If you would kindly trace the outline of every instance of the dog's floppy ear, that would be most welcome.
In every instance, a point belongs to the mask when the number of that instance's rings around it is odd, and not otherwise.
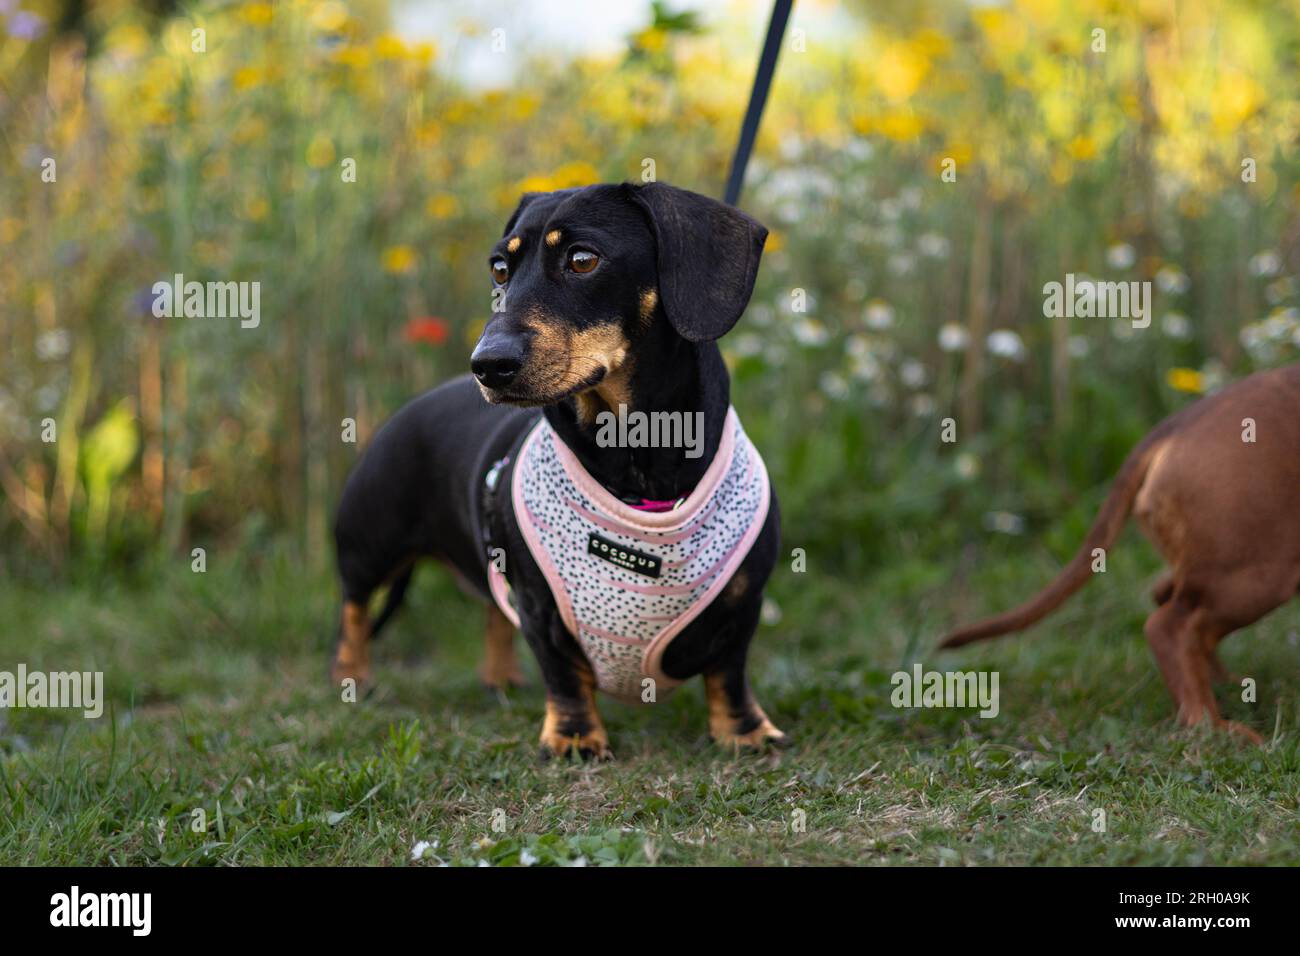
[[[546,194],[539,192],[532,192],[522,194],[518,205],[507,222],[502,234],[502,238],[509,236],[522,213],[535,200]]]
[[[657,262],[660,298],[669,322],[681,337],[694,342],[717,340],[730,330],[739,319],[751,297],[768,229],[749,216],[730,206],[699,194],[657,182],[640,186],[628,185],[630,196],[646,213],[657,242]]]

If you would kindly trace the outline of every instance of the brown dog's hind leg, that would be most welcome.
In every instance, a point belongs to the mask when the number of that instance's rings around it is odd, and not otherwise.
[[[514,627],[506,616],[494,605],[488,605],[487,612],[484,661],[480,669],[480,676],[483,683],[488,689],[499,690],[507,686],[522,687],[526,683],[517,661],[514,643]]]
[[[769,744],[780,747],[789,744],[789,738],[772,723],[752,695],[743,669],[704,674],[705,691],[709,712],[710,735],[716,743],[729,749],[763,749]]]
[[[1225,720],[1220,714],[1212,689],[1212,678],[1220,667],[1215,650],[1217,643],[1232,629],[1212,617],[1206,610],[1176,596],[1152,614],[1146,624],[1146,634],[1176,707],[1178,721],[1182,726],[1195,727],[1205,720],[1259,745],[1264,741],[1254,730],[1238,722]]]
[[[363,603],[345,601],[342,611],[339,636],[331,671],[331,680],[337,686],[347,679],[354,679],[359,690],[369,686],[371,679],[369,648],[371,629],[367,607]]]

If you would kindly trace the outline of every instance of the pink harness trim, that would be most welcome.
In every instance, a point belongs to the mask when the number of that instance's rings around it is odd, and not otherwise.
[[[515,515],[530,551],[545,576],[566,629],[576,638],[594,669],[599,689],[629,701],[640,701],[644,677],[654,679],[657,693],[666,693],[678,684],[661,670],[662,657],[672,639],[708,607],[733,576],[764,526],[769,506],[768,476],[761,458],[746,436],[733,409],[729,409],[717,453],[698,486],[682,502],[644,501],[634,506],[618,499],[591,477],[543,417],[523,441],[513,473],[511,492]],[[517,627],[519,620],[505,576],[490,565],[489,585],[497,605]],[[619,563],[591,550],[607,545],[621,552]]]

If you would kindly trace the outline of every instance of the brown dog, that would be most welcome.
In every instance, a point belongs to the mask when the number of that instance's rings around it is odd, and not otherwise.
[[[1290,600],[1300,589],[1300,364],[1250,376],[1166,419],[1130,453],[1080,550],[1052,583],[1032,599],[1011,611],[951,633],[940,646],[952,647],[1026,628],[1053,611],[1090,579],[1097,551],[1111,548],[1131,511],[1171,568],[1156,585],[1152,595],[1159,606],[1146,621],[1145,632],[1177,708],[1179,722],[1191,726],[1207,719],[1259,743],[1263,741],[1254,730],[1221,718],[1211,690],[1211,677],[1225,675],[1216,655],[1217,642]]]

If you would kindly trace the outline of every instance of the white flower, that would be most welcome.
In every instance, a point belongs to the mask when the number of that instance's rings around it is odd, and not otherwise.
[[[1122,270],[1131,268],[1136,260],[1136,252],[1133,246],[1126,243],[1114,243],[1106,251],[1106,262],[1110,268]]]
[[[871,343],[867,337],[859,333],[852,333],[846,338],[845,348],[846,352],[851,359],[860,360],[870,355],[871,351]]]
[[[871,158],[874,152],[874,147],[870,140],[862,138],[855,137],[848,142],[844,147],[844,151],[850,158],[861,161]]]
[[[742,333],[734,338],[731,343],[731,350],[738,358],[751,357],[761,354],[765,344],[762,337],[754,333]]]
[[[1281,269],[1281,257],[1276,251],[1266,250],[1258,253],[1249,260],[1248,268],[1252,275],[1259,277],[1275,276]]]
[[[819,383],[821,389],[830,399],[843,400],[849,396],[850,390],[848,383],[844,377],[835,371],[827,371],[820,376]]]
[[[989,334],[986,343],[988,351],[996,356],[1019,362],[1024,361],[1026,350],[1021,338],[1016,332],[1009,330],[996,330]]]
[[[1173,294],[1181,294],[1187,291],[1190,285],[1190,280],[1181,270],[1172,266],[1163,266],[1157,273],[1155,278],[1158,288],[1163,292]]]
[[[955,322],[948,322],[941,327],[938,337],[938,342],[941,349],[946,352],[956,352],[965,350],[969,344],[970,336],[965,327]]]
[[[913,396],[909,404],[912,414],[917,417],[928,417],[934,414],[936,403],[932,396],[922,393]]]
[[[585,856],[579,856],[567,865],[572,867],[583,868],[587,867],[588,862]]]
[[[899,198],[903,206],[907,209],[916,210],[920,208],[923,195],[922,190],[918,187],[914,186],[910,186],[903,189],[900,193]]]
[[[38,388],[35,394],[36,406],[39,411],[49,411],[55,408],[59,401],[60,397],[60,392],[57,386],[53,384],[48,384]]]
[[[436,850],[440,842],[436,840],[432,842],[421,840],[414,845],[411,852],[411,860],[416,861],[422,860],[428,850]]]
[[[885,408],[891,405],[893,401],[893,394],[885,383],[878,383],[868,391],[868,401],[871,406],[878,408]]]
[[[1161,327],[1164,334],[1170,338],[1185,340],[1191,337],[1191,324],[1187,317],[1177,312],[1169,312],[1162,320]]]
[[[990,530],[1000,533],[1011,535],[1018,535],[1024,532],[1025,524],[1023,517],[1004,511],[988,512],[984,517],[985,526]]]
[[[54,329],[41,333],[37,338],[35,344],[36,356],[43,361],[51,361],[63,358],[67,355],[70,348],[70,333],[65,329]]]
[[[855,379],[865,382],[871,382],[877,379],[880,373],[880,365],[877,359],[871,354],[867,353],[853,358],[851,373]]]
[[[1087,357],[1090,352],[1091,347],[1087,338],[1078,335],[1069,337],[1067,345],[1067,350],[1070,357],[1077,359],[1082,359]]]
[[[954,464],[955,470],[959,477],[965,480],[969,480],[977,476],[980,471],[980,467],[979,460],[972,454],[968,452],[963,452],[956,456]]]
[[[796,341],[805,346],[821,346],[829,340],[829,332],[822,323],[812,318],[801,318],[793,327],[793,335]]]
[[[522,866],[530,867],[537,863],[539,858],[527,848],[526,848],[521,851],[519,861]]]
[[[887,267],[892,274],[899,276],[905,276],[910,274],[913,270],[916,264],[916,257],[909,253],[897,253],[890,256],[887,262]]]
[[[950,249],[950,242],[946,237],[932,232],[927,232],[918,237],[917,246],[922,255],[940,259],[947,257]]]
[[[764,597],[762,603],[760,615],[760,619],[762,623],[768,626],[774,626],[782,620],[783,615],[780,607],[775,600],[769,597]]]
[[[894,308],[881,299],[873,299],[868,303],[863,315],[864,321],[869,328],[879,331],[893,327],[895,316]]]
[[[928,379],[927,371],[920,362],[910,358],[902,364],[899,370],[900,380],[909,388],[916,389],[925,385]]]

